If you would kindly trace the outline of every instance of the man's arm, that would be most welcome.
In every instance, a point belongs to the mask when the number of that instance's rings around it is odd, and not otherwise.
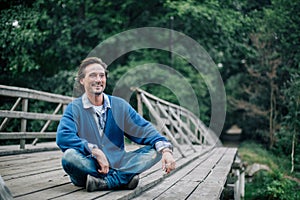
[[[175,160],[173,157],[173,147],[171,143],[163,136],[157,131],[151,123],[147,121],[141,116],[129,105],[129,114],[127,117],[129,123],[130,121],[130,125],[127,125],[129,131],[127,132],[134,134],[130,134],[129,138],[135,142],[146,145],[151,145],[155,148],[157,152],[162,153],[162,167],[165,172],[168,173],[175,169],[176,165]]]
[[[85,155],[87,155],[91,154],[91,152],[88,146],[88,142],[84,139],[80,138],[77,134],[78,130],[75,119],[74,118],[73,108],[74,108],[72,103],[67,106],[67,107],[62,117],[58,126],[57,131],[56,142],[57,144],[63,152],[68,149],[72,148],[77,150]]]

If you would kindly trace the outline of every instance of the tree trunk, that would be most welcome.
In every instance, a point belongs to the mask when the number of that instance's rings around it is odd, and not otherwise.
[[[295,139],[296,139],[295,135],[296,135],[294,130],[292,141],[292,145],[291,160],[291,171],[289,172],[293,173],[294,169],[294,158],[295,144]]]

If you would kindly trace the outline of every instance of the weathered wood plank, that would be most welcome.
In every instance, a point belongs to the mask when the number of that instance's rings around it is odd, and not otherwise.
[[[145,200],[155,199],[159,197],[164,194],[164,192],[171,188],[174,185],[181,180],[192,170],[199,165],[199,163],[203,162],[204,161],[211,156],[213,151],[210,151],[196,159],[189,164],[184,166],[183,168],[179,170],[171,176],[166,177],[163,181],[154,187],[147,191],[146,191],[139,196],[133,199],[136,200],[142,200],[147,199]],[[187,188],[184,186],[182,186],[182,188]]]
[[[69,177],[61,170],[55,170],[57,171],[53,171],[45,173],[37,174],[20,178],[16,179],[6,180],[5,181],[13,196],[16,197],[23,196],[31,193],[49,188],[55,187],[55,186],[63,184],[70,183]]]
[[[103,200],[110,199],[129,199],[133,197],[138,193],[142,192],[158,183],[159,182],[164,178],[164,174],[162,171],[161,167],[161,163],[160,162],[145,172],[140,175],[140,181],[139,185],[135,190],[110,191],[99,191],[91,193],[86,194],[85,190],[72,193],[62,196],[56,199],[68,199],[70,200],[75,199],[105,199]],[[191,156],[188,158],[183,158],[179,156],[179,152],[174,152],[174,155],[178,155],[175,157],[178,157],[177,162],[178,168],[183,167],[184,163],[185,165],[189,159],[196,159],[197,154],[187,154]]]
[[[55,94],[30,89],[17,87],[10,86],[0,85],[0,95],[6,96],[17,97],[25,98],[30,99],[36,99],[38,100],[50,102],[67,104],[72,101],[73,98],[71,97]]]
[[[160,200],[167,199],[177,199],[179,200],[186,199],[189,195],[199,184],[198,182],[181,180],[174,185],[173,185],[171,189],[165,191],[163,194],[156,198],[156,199]]]
[[[82,188],[73,186],[70,182],[69,178],[64,172],[60,165],[60,161],[62,153],[60,151],[39,153],[0,157],[0,173],[7,171],[4,179],[16,199],[63,199],[67,200],[80,199],[136,199],[186,199],[216,199],[220,196],[233,160],[236,153],[236,149],[220,148],[211,149],[211,147],[205,148],[198,146],[197,154],[193,152],[187,144],[183,149],[188,150],[187,157],[184,158],[180,156],[179,152],[175,149],[174,155],[177,161],[177,170],[169,175],[165,175],[162,171],[160,162],[142,174],[139,186],[135,190],[109,191],[103,191],[88,193]]]
[[[44,143],[39,143],[35,145],[30,144],[26,144],[25,147],[27,148],[23,149],[20,149],[18,145],[0,146],[0,163],[2,159],[1,156],[5,156],[6,159],[6,157],[11,155],[16,156],[20,154],[27,155],[31,155],[28,153],[35,153],[49,151],[57,151],[57,153],[59,149],[55,142],[42,142]]]
[[[56,159],[61,158],[62,154],[62,152],[60,151],[49,151],[45,152],[42,152],[30,154],[23,154],[6,156],[0,157],[0,171],[1,171],[6,167],[19,166],[26,165],[32,163],[43,162],[47,162],[47,161]]]
[[[196,189],[188,198],[188,200],[199,200],[199,199],[203,200],[207,200],[220,199],[220,197],[222,190],[222,186],[220,186],[214,183],[201,183]]]
[[[0,175],[7,180],[8,180],[20,178],[37,174],[46,173],[52,171],[58,170],[62,170],[61,164],[55,160],[56,161],[51,161],[47,162],[47,165],[43,165],[35,164],[29,165],[25,167],[19,166],[21,167],[14,167],[6,170]]]
[[[182,156],[185,157],[185,155],[178,143],[168,128],[162,122],[160,119],[160,117],[152,106],[148,99],[147,99],[143,93],[142,92],[141,97],[143,101],[146,105],[150,112],[153,116],[158,124],[159,130],[161,130],[166,133],[167,136],[175,147],[176,147]]]
[[[205,179],[211,172],[211,170],[216,164],[222,155],[224,150],[220,151],[219,150],[219,149],[215,150],[215,148],[211,153],[210,157],[204,160],[206,164],[208,161],[211,165],[212,168],[203,168],[202,167],[203,162],[198,162],[198,165],[193,169],[189,172],[188,171],[187,175],[173,185],[161,195],[156,199],[185,199],[196,189],[203,179]]]
[[[200,182],[204,180],[211,172],[212,170],[216,165],[216,164],[224,154],[224,153],[226,149],[224,148],[218,148],[213,150],[213,156],[209,157],[205,162],[198,163],[200,164],[194,169],[189,172],[183,179],[184,180],[189,181],[193,181]]]
[[[139,186],[133,191],[122,191],[118,192],[110,193],[98,199],[104,199],[102,200],[109,199],[117,199],[121,200],[126,199],[131,199],[141,193],[143,193],[148,189],[154,187],[155,187],[162,182],[166,178],[172,176],[178,172],[180,170],[194,161],[205,155],[210,152],[210,149],[203,149],[203,152],[201,153],[198,152],[194,153],[187,157],[181,158],[180,159],[176,161],[176,171],[168,175],[164,174],[160,169],[154,173],[148,174],[145,178],[141,179]]]
[[[38,200],[46,199],[50,200],[51,199],[56,199],[59,197],[63,197],[68,194],[71,193],[82,191],[84,191],[84,189],[83,188],[79,188],[73,185],[73,184],[68,183],[66,184],[58,185],[54,187],[50,188],[49,188],[32,193],[22,196],[16,197],[15,200],[29,200],[40,199]]]
[[[0,117],[14,118],[17,119],[24,119],[41,120],[47,120],[58,121],[61,119],[62,115],[56,114],[37,113],[29,112],[15,111],[5,110],[0,110]]]
[[[29,139],[40,138],[55,139],[56,137],[56,132],[0,132],[0,139]]]
[[[221,158],[217,163],[212,169],[211,173],[203,180],[195,190],[189,197],[188,199],[205,199],[209,200],[214,199],[218,199],[220,198],[230,170],[232,164],[236,155],[236,149],[226,149],[226,151]]]

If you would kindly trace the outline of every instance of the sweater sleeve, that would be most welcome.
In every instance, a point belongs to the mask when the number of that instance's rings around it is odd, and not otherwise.
[[[148,121],[146,120],[140,115],[136,112],[134,108],[132,108],[129,103],[128,105],[125,120],[126,120],[125,124],[125,128],[126,136],[131,140],[139,144],[148,145],[152,145],[155,149],[155,144],[160,141],[167,141],[167,139],[157,131],[155,127]]]
[[[70,148],[75,149],[84,154],[84,155],[88,155],[92,152],[90,152],[90,148],[88,146],[88,142],[84,139],[80,138],[78,135],[78,113],[74,112],[75,109],[76,111],[76,106],[72,103],[67,106],[67,107],[59,123],[57,130],[56,142],[57,144],[63,152]]]

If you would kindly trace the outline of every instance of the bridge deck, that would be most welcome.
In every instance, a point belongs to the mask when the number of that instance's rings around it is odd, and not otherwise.
[[[177,161],[177,169],[169,175],[165,175],[161,169],[161,164],[159,163],[140,175],[141,179],[138,186],[135,190],[111,191],[103,191],[88,193],[82,188],[77,187],[71,184],[68,177],[62,169],[60,161],[62,154],[59,150],[21,154],[0,156],[0,173],[15,199],[63,199],[67,200],[80,199],[177,199],[219,199],[220,197],[237,152],[237,148],[229,148],[223,147],[213,148],[206,146],[195,146],[197,152],[192,151],[190,147],[183,148],[187,156],[184,158],[180,157],[180,153],[175,150],[174,155]],[[128,150],[136,148],[135,146],[129,146]],[[1,147],[2,151],[6,148]]]

